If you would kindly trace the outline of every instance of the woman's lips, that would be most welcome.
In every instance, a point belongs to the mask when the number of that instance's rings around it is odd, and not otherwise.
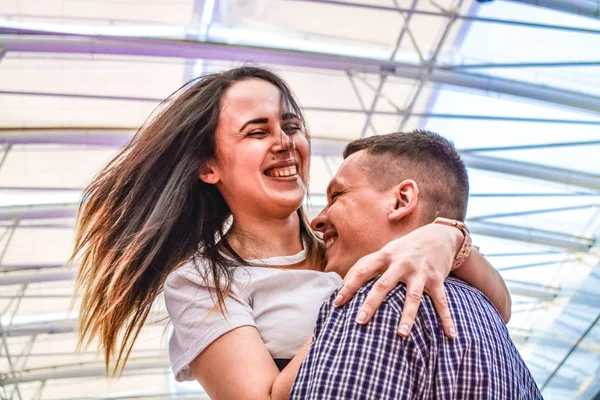
[[[267,176],[272,177],[289,177],[296,176],[297,174],[297,167],[294,164],[293,166],[273,168],[268,169],[263,173]]]

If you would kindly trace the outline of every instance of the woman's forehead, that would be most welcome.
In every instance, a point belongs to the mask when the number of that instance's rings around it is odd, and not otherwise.
[[[221,113],[226,116],[233,117],[243,117],[249,114],[254,114],[264,112],[279,113],[281,102],[281,95],[279,89],[270,83],[260,80],[252,79],[238,82],[233,85],[225,92],[221,101]]]
[[[220,119],[220,123],[239,125],[241,128],[247,121],[261,118],[271,119],[288,120],[294,118],[301,119],[298,113],[295,109],[293,101],[284,97],[279,89],[274,85],[268,82],[256,79],[238,82],[228,89],[225,93],[221,102]]]
[[[271,83],[260,79],[251,78],[253,79],[246,79],[235,83],[226,90],[221,101],[222,105],[227,103],[239,105],[249,104],[250,105],[258,103],[268,103],[279,104],[281,101],[281,93],[280,89]]]

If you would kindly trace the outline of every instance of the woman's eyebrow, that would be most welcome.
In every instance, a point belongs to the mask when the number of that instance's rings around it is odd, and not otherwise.
[[[282,116],[282,120],[295,119],[301,119],[295,113],[287,112],[289,113],[284,113]]]
[[[250,120],[245,123],[240,130],[241,133],[246,127],[247,126],[251,124],[264,124],[268,123],[269,119],[265,117],[266,118],[258,118]],[[299,118],[296,114],[292,113],[286,113],[282,115],[282,120],[296,119],[300,119]]]
[[[245,129],[247,125],[254,124],[264,124],[268,123],[268,118],[255,118],[257,119],[250,120],[245,123],[240,130],[241,133],[244,129]]]

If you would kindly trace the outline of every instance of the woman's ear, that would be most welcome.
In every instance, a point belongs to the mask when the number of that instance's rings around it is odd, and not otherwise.
[[[217,168],[215,168],[215,164],[213,160],[209,160],[206,164],[199,168],[198,173],[199,178],[204,182],[210,184],[215,184],[220,181],[220,177]]]
[[[395,201],[392,208],[388,214],[388,219],[391,221],[398,221],[414,212],[418,203],[419,190],[417,183],[413,180],[404,180],[393,189],[394,193]]]

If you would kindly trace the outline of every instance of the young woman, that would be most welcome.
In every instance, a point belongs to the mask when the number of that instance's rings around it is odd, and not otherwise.
[[[197,379],[212,398],[266,399],[287,397],[308,345],[319,306],[343,282],[337,274],[324,272],[323,243],[310,229],[302,204],[307,191],[310,146],[302,112],[285,82],[270,71],[255,67],[243,67],[202,77],[171,98],[107,167],[103,169],[86,190],[80,212],[75,254],[82,257],[77,283],[82,294],[80,341],[85,344],[98,337],[105,353],[107,369],[114,364],[114,373],[124,366],[132,346],[162,288],[174,330],[170,346],[171,363],[178,380]],[[385,293],[400,281],[407,282],[409,297],[401,323],[403,336],[410,330],[423,289],[432,295],[449,336],[455,336],[442,285],[463,240],[462,233],[451,227],[431,224],[389,244],[379,252],[365,258],[350,280],[343,301],[375,274],[384,272],[385,281],[366,308],[370,317]],[[510,312],[510,300],[502,279],[476,251],[456,273],[486,293],[505,316]]]

